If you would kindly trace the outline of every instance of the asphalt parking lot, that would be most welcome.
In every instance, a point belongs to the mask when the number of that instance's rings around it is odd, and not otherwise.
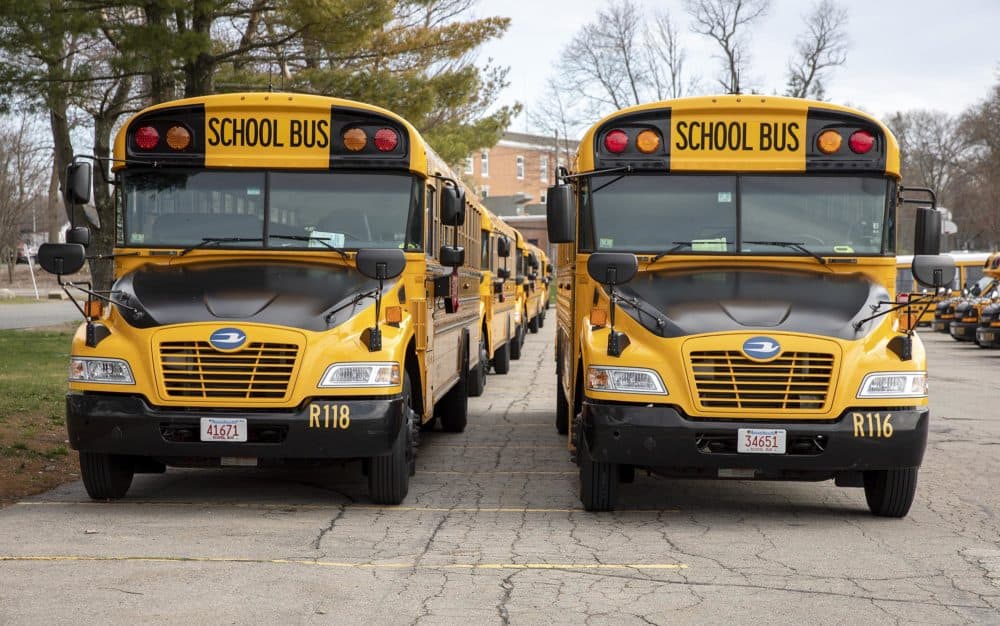
[[[126,500],[115,503],[91,503],[78,482],[0,510],[0,623],[108,622],[239,623],[308,622],[350,624],[638,624],[678,622],[883,623],[1000,623],[1000,403],[995,376],[1000,355],[924,331],[931,363],[932,431],[914,506],[905,520],[879,519],[868,514],[862,489],[839,489],[832,484],[670,480],[642,475],[621,490],[622,510],[609,514],[584,513],[576,497],[577,473],[554,426],[553,310],[542,333],[528,337],[523,356],[506,376],[490,376],[485,396],[471,400],[469,426],[464,434],[425,434],[410,494],[402,507],[370,505],[359,466],[311,472],[236,470],[168,470],[167,474],[138,476]]]

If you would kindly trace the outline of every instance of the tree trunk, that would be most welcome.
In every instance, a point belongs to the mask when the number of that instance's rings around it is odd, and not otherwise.
[[[63,202],[60,196],[60,172],[57,164],[53,158],[48,195],[48,242],[53,243],[57,243],[65,220],[65,212],[63,206]]]

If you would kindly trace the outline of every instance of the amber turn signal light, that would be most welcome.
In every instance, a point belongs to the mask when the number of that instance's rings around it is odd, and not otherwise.
[[[189,131],[183,126],[175,125],[168,129],[166,136],[166,142],[169,147],[174,150],[184,150],[191,144],[191,136]]]
[[[398,306],[390,306],[385,308],[385,321],[389,324],[399,324],[402,320],[402,307]]]
[[[654,152],[659,148],[661,140],[658,132],[648,129],[639,133],[636,139],[636,145],[640,152],[646,154],[650,154]]]
[[[607,310],[600,308],[593,308],[590,313],[590,322],[593,327],[602,327],[606,325],[608,320],[608,314]]]
[[[836,130],[824,130],[817,138],[817,147],[823,154],[832,154],[838,151],[842,144],[842,137]]]
[[[101,301],[97,300],[89,300],[84,303],[84,312],[86,317],[91,318],[95,318],[100,317],[103,311],[103,307]]]
[[[353,152],[357,152],[363,149],[367,144],[368,139],[366,133],[360,128],[352,128],[347,130],[343,134],[343,141],[346,148]]]

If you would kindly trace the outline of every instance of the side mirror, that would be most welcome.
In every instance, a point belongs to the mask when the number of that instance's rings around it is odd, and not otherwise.
[[[568,243],[575,240],[575,219],[572,189],[569,185],[562,184],[550,187],[547,192],[546,203],[547,227],[550,243]]]
[[[921,255],[938,255],[940,251],[941,214],[932,208],[921,207],[916,209],[914,243],[914,257]]]
[[[553,273],[554,269],[552,264],[550,263],[549,262],[546,266],[546,273],[550,275]]]
[[[75,227],[67,230],[65,238],[67,243],[79,244],[86,247],[90,244],[90,230],[86,227]]]
[[[496,273],[498,278],[503,279],[501,280],[506,280],[510,278],[510,270],[503,268],[499,268]]]
[[[511,247],[510,240],[506,237],[500,237],[497,242],[498,256],[504,258],[509,257],[511,252]]]
[[[463,247],[441,246],[439,253],[439,258],[442,265],[450,267],[457,267],[462,266],[465,262],[465,252]]]
[[[47,272],[59,276],[72,274],[80,270],[85,262],[85,250],[82,244],[76,243],[67,243],[63,244],[45,243],[40,246],[38,252],[38,263]]]
[[[637,274],[638,264],[636,256],[630,253],[594,253],[589,257],[587,267],[589,276],[594,280],[604,285],[615,286],[627,283]]]
[[[525,275],[521,275],[516,277],[515,281],[517,285],[523,285],[525,282]]]
[[[455,187],[445,187],[442,193],[440,215],[441,223],[450,226],[463,226],[465,219],[465,212],[464,191]]]
[[[529,266],[536,269],[540,266],[537,258],[534,253],[530,253],[528,259]]]
[[[360,249],[357,253],[355,261],[359,272],[369,278],[379,280],[387,280],[399,276],[405,268],[406,260],[403,250],[387,248],[371,248],[369,249]]]
[[[978,284],[972,286],[970,290],[971,295],[975,296],[979,296],[981,292],[981,290]]]
[[[92,165],[88,162],[73,162],[67,167],[65,197],[67,202],[72,205],[79,205],[88,203],[90,199],[92,184]]]
[[[914,277],[920,284],[936,289],[951,284],[954,279],[956,270],[954,259],[948,255],[920,255],[914,257],[911,268]],[[975,286],[972,290],[977,291],[979,286]]]

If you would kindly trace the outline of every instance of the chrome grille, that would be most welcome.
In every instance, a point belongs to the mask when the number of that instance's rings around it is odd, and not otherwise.
[[[161,343],[159,347],[162,381],[167,397],[184,398],[207,398],[280,399],[285,398],[295,366],[299,348],[296,344],[274,343],[252,343],[238,352],[221,352],[216,350],[207,342],[187,342],[172,341]]]
[[[826,353],[802,352],[784,352],[776,359],[766,362],[753,361],[738,351],[695,351],[690,354],[690,363],[696,387],[698,401],[703,409],[740,409],[751,410],[774,409],[797,410],[821,410],[826,405],[834,364],[834,355]]]

